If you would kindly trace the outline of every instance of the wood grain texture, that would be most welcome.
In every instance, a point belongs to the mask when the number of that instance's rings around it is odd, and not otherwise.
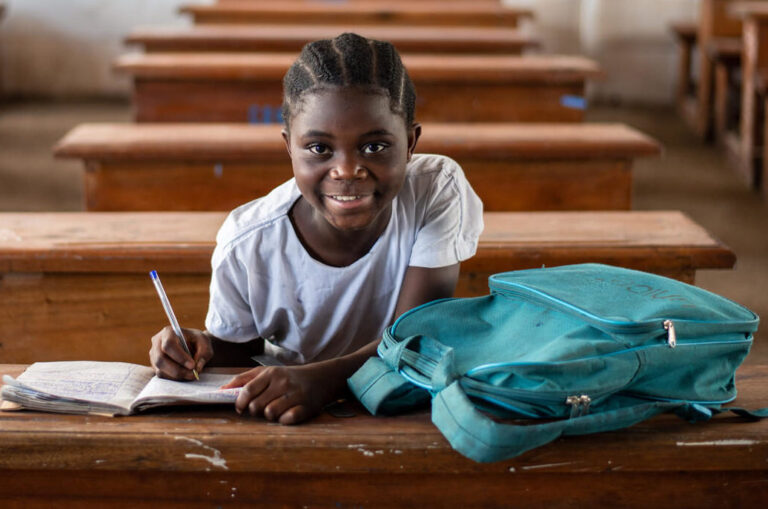
[[[160,272],[180,320],[186,325],[201,328],[207,307],[211,257],[216,231],[226,215],[221,212],[92,213],[0,213],[0,330],[5,331],[0,344],[0,358],[5,362],[26,362],[67,359],[119,360],[142,363],[146,361],[150,337],[167,324],[147,272],[153,270]],[[485,226],[476,255],[463,263],[455,295],[464,297],[488,294],[487,278],[492,274],[510,270],[588,262],[598,262],[644,270],[692,282],[697,269],[731,268],[736,260],[733,252],[680,212],[624,212],[491,212],[484,214]]]
[[[579,122],[583,120],[584,107],[571,104],[584,98],[585,81],[602,75],[596,62],[581,57],[559,56],[457,55],[403,55],[403,60],[418,91],[416,114],[418,121],[477,122]],[[159,53],[121,56],[115,63],[116,70],[133,76],[136,120],[142,122],[274,122],[282,101],[282,77],[295,58],[295,53]],[[273,113],[266,119],[259,115],[266,107]]]
[[[190,27],[168,27],[148,26],[134,28],[125,39],[125,43],[140,45],[147,52],[184,52],[188,51],[209,52],[299,52],[304,45],[312,41],[323,39],[331,39],[342,33],[353,32],[371,39],[388,41],[394,45],[400,53],[421,53],[520,54],[524,49],[538,46],[538,39],[512,28],[496,27],[485,27],[481,28],[460,26],[451,27],[409,26],[396,25],[392,26],[303,25],[244,24],[240,25],[197,25]]]
[[[434,1],[428,2],[392,3],[384,1],[358,2],[348,3],[316,2],[312,3],[286,0],[279,2],[253,4],[247,1],[208,5],[187,5],[180,8],[180,12],[190,14],[197,23],[274,23],[337,24],[341,22],[358,25],[385,24],[463,26],[516,26],[520,18],[532,16],[531,9],[514,8],[503,6],[499,3],[463,1],[445,2]]]
[[[293,175],[278,125],[218,124],[86,124],[75,128],[56,145],[55,154],[59,157],[82,158],[87,166],[84,176],[86,209],[91,211],[166,210],[229,210],[269,191]],[[535,210],[612,210],[629,209],[631,204],[631,168],[634,157],[657,155],[661,150],[658,142],[631,128],[617,124],[424,124],[418,147],[419,152],[443,154],[458,161],[488,211]]]
[[[306,424],[290,427],[269,424],[260,419],[239,416],[230,408],[168,408],[124,418],[71,416],[30,412],[0,413],[0,473],[0,501],[35,506],[55,501],[57,505],[142,506],[199,507],[225,503],[256,504],[263,507],[282,507],[287,505],[330,506],[423,507],[428,504],[449,507],[508,507],[511,499],[520,507],[569,507],[577,500],[581,506],[602,506],[606,501],[624,507],[666,506],[687,507],[727,506],[758,507],[767,496],[768,421],[748,422],[723,414],[708,422],[692,424],[670,415],[663,415],[620,431],[564,438],[510,460],[487,464],[474,463],[455,452],[431,423],[426,410],[396,417],[372,417],[354,403],[348,404],[355,417],[339,418],[324,414]],[[738,405],[754,409],[765,404],[768,365],[744,365],[737,373]],[[1,374],[19,375],[24,366],[1,365]]]

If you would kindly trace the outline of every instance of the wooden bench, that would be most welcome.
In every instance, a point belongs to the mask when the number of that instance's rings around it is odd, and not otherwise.
[[[520,54],[524,49],[538,46],[538,40],[515,29],[502,27],[444,27],[388,25],[355,27],[335,25],[245,25],[198,25],[191,27],[166,27],[150,26],[134,28],[125,40],[127,44],[139,44],[147,52],[299,52],[303,46],[309,42],[322,39],[330,39],[344,32],[354,32],[366,37],[390,42],[402,53]]]
[[[269,191],[293,175],[279,125],[220,124],[84,124],[73,129],[55,147],[55,156],[82,159],[84,164],[85,209],[92,211],[167,210],[229,210]],[[632,167],[634,158],[659,154],[659,143],[630,127],[619,124],[424,124],[418,152],[446,154],[461,164],[474,188],[483,200],[486,210],[594,210],[629,209],[631,205]]]
[[[728,139],[734,128],[738,131],[740,111],[741,61],[743,47],[741,39],[722,38],[711,41],[707,50],[712,63],[714,76],[713,107],[714,136],[717,143],[727,148],[729,144]]]
[[[741,78],[741,100],[740,123],[737,134],[729,138],[730,155],[735,155],[735,163],[734,167],[745,182],[754,187],[764,186],[763,158],[764,143],[763,120],[765,116],[764,103],[766,95],[764,80],[760,78],[768,69],[768,6],[761,2],[734,2],[730,7],[730,13],[743,21],[743,61]]]
[[[682,112],[689,97],[694,89],[693,68],[692,69],[693,55],[693,51],[696,45],[697,27],[696,23],[674,23],[669,27],[672,33],[678,46],[678,57],[677,78],[676,101],[678,110]]]
[[[575,503],[584,507],[761,507],[768,498],[768,420],[749,422],[725,413],[707,422],[689,423],[673,415],[662,415],[622,430],[562,438],[512,459],[493,463],[476,463],[455,452],[432,423],[427,409],[393,417],[373,417],[352,401],[343,408],[351,418],[325,413],[306,424],[283,426],[236,414],[231,406],[166,408],[141,415],[117,418],[23,412],[0,412],[0,474],[0,505],[12,507],[194,507],[236,504],[263,507],[506,507],[511,504],[521,508],[560,507]],[[764,406],[768,397],[768,364],[746,364],[737,371],[738,406],[753,408]],[[0,373],[18,377],[25,365],[0,365]]]
[[[713,100],[714,78],[714,64],[710,58],[710,52],[706,50],[716,41],[723,38],[738,39],[741,35],[741,24],[738,19],[731,17],[728,12],[728,6],[731,0],[701,0],[698,23],[697,40],[700,49],[698,57],[699,80],[696,89],[696,96],[685,101],[681,106],[683,117],[701,139],[710,139],[713,133]]]
[[[523,8],[514,8],[486,2],[479,3],[472,1],[459,2],[425,1],[406,3],[402,2],[392,3],[385,0],[365,2],[313,2],[282,0],[278,2],[254,4],[248,1],[238,2],[231,1],[224,4],[182,6],[178,11],[191,15],[196,23],[222,23],[315,24],[327,24],[372,25],[388,24],[399,25],[487,26],[516,26],[521,18],[532,17],[532,10]]]
[[[416,116],[420,121],[451,122],[578,122],[583,120],[585,105],[584,95],[585,81],[600,76],[599,67],[593,60],[574,56],[436,55],[421,55],[409,54],[402,57],[418,92]],[[133,96],[136,120],[140,122],[235,122],[266,123],[279,121],[279,112],[282,101],[282,77],[296,58],[296,53],[158,53],[124,55],[117,60],[114,68],[133,77],[134,84]]]
[[[138,212],[94,213],[0,213],[0,343],[0,358],[7,362],[85,359],[146,362],[150,336],[168,323],[147,272],[157,269],[181,324],[201,329],[207,308],[211,256],[217,231],[226,214],[219,212]],[[735,254],[681,212],[623,211],[615,212],[531,212],[485,213],[485,226],[476,255],[462,264],[456,296],[487,295],[487,276],[509,270],[587,262],[600,262],[654,272],[692,282],[698,269],[729,269],[735,264]]]

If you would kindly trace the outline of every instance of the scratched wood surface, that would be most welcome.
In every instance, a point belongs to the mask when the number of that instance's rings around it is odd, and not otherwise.
[[[207,307],[210,267],[215,235],[226,214],[221,212],[93,213],[0,213],[0,349],[2,362],[85,359],[146,362],[150,337],[167,323],[147,273],[157,269],[182,324],[201,329]],[[732,268],[736,260],[733,252],[680,212],[615,211],[611,212],[489,212],[484,215],[485,226],[476,255],[462,264],[456,296],[472,296],[488,294],[487,279],[491,274],[510,270],[588,262],[598,262],[644,270],[692,282],[698,269]]]
[[[55,146],[54,153],[58,156],[84,160],[85,209],[91,211],[182,210],[228,210],[268,192],[293,175],[278,125],[219,124],[86,124],[73,129]],[[629,209],[631,204],[632,163],[634,158],[660,154],[661,147],[657,141],[627,126],[618,124],[424,124],[418,147],[419,152],[444,154],[459,162],[487,211],[540,210],[612,210]]]
[[[297,53],[308,42],[323,39],[331,39],[344,32],[353,32],[371,39],[389,41],[402,53],[483,53],[520,54],[525,48],[536,48],[539,44],[537,38],[513,28],[497,27],[473,27],[459,26],[451,27],[409,26],[397,25],[393,26],[307,25],[244,24],[240,25],[196,25],[191,27],[163,26],[142,26],[134,28],[125,39],[125,43],[138,45],[148,52],[180,52],[184,51],[215,52],[259,51],[274,52],[288,51]]]
[[[223,4],[181,6],[180,12],[191,15],[196,23],[250,23],[293,24],[297,23],[312,24],[337,24],[341,22],[356,25],[386,24],[397,25],[487,26],[500,26],[515,27],[520,19],[533,16],[530,9],[503,6],[499,3],[464,1],[443,2],[439,1],[399,2],[394,3],[384,0],[365,2],[310,2],[283,0],[279,2],[259,3],[230,1]]]
[[[396,417],[372,417],[353,402],[344,406],[354,417],[337,417],[326,413],[305,424],[291,427],[269,424],[261,419],[238,416],[230,406],[163,408],[137,416],[115,418],[22,412],[0,412],[0,503],[37,507],[54,503],[65,506],[142,506],[200,507],[226,503],[257,504],[261,507],[307,506],[448,507],[508,507],[512,499],[517,507],[545,507],[597,506],[646,507],[652,506],[699,507],[760,507],[768,495],[768,421],[750,422],[725,414],[706,422],[692,424],[668,414],[619,431],[564,438],[510,460],[487,464],[476,463],[456,453],[430,421],[427,409]],[[738,405],[750,408],[764,407],[768,398],[768,365],[746,363],[737,373]],[[25,367],[21,365],[0,365],[0,374],[18,375]]]
[[[418,121],[453,122],[581,122],[584,115],[584,89],[586,81],[601,76],[600,68],[594,61],[576,56],[442,55],[405,54],[403,61],[418,91],[416,114]],[[282,99],[282,77],[296,57],[296,53],[156,53],[123,55],[115,61],[115,69],[134,78],[133,97],[136,120],[142,122],[238,122],[263,123],[276,122]]]

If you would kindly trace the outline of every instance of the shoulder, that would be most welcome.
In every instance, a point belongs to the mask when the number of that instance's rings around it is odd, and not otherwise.
[[[440,194],[461,195],[465,193],[464,189],[469,186],[461,166],[455,161],[447,156],[432,154],[414,154],[408,164],[403,190],[405,195],[410,195],[417,201],[430,201],[433,196]]]
[[[406,180],[412,180],[428,178],[452,177],[458,174],[463,178],[463,172],[460,165],[454,160],[446,156],[435,154],[414,154],[407,166]]]
[[[266,195],[244,204],[231,211],[220,228],[216,237],[217,249],[229,250],[245,241],[280,229],[281,223],[288,220],[288,212],[300,194],[293,178],[279,186]]]

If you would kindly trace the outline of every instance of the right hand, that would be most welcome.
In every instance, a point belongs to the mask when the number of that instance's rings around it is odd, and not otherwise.
[[[192,356],[188,355],[184,350],[179,340],[171,326],[167,326],[153,336],[151,341],[152,345],[149,353],[152,366],[159,377],[180,380],[194,380],[193,368],[200,374],[205,364],[214,356],[211,337],[202,330],[182,328],[183,333]]]

